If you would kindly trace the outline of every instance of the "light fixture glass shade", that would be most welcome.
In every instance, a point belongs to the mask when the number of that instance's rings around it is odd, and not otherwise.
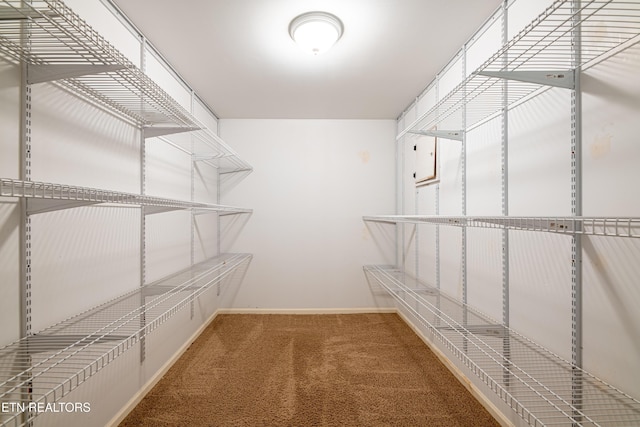
[[[297,17],[292,21],[289,27],[289,33],[291,37],[299,46],[315,55],[325,52],[339,40],[343,32],[343,26],[341,21],[334,15],[324,12],[308,12]]]

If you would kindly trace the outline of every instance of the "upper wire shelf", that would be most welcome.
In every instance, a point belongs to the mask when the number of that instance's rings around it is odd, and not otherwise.
[[[4,178],[0,178],[0,196],[9,197],[22,197],[27,199],[27,214],[33,214],[104,203],[115,204],[144,206],[144,213],[149,214],[184,209],[206,210],[223,214],[234,214],[253,213],[250,209],[221,205],[177,200],[129,193],[60,184],[26,181]]]
[[[437,216],[405,215],[381,215],[379,216],[364,216],[363,221],[397,223],[429,224],[466,227],[487,228],[546,232],[571,235],[575,234],[601,236],[640,238],[640,217],[620,217],[616,218],[598,217],[539,217],[487,216],[476,217],[466,216]]]
[[[458,124],[454,130],[466,130],[504,109],[505,97],[507,105],[511,105],[525,98],[544,86],[575,88],[574,70],[585,69],[594,64],[601,58],[640,39],[640,3],[636,1],[620,0],[583,0],[580,8],[575,8],[572,0],[557,0],[536,19],[432,107],[399,133],[398,139],[408,133],[430,130],[448,119]],[[466,129],[462,129],[462,113],[464,108]],[[506,92],[503,83],[506,79],[509,83]],[[581,46],[578,52],[573,46]],[[448,128],[452,125],[447,121]]]
[[[640,402],[507,327],[498,323],[434,288],[420,282],[398,269],[388,266],[364,266],[365,274],[381,285],[405,309],[470,372],[482,382],[528,424],[535,426],[561,425],[572,426],[628,426],[640,424]]]
[[[49,404],[57,402],[114,360],[143,340],[154,330],[212,287],[229,284],[242,277],[251,259],[250,254],[227,254],[195,265],[183,271],[135,290],[34,334],[21,339],[0,349],[0,402],[14,402],[15,412],[0,414],[0,426],[16,426],[29,425],[36,413],[21,413],[19,405],[26,407],[31,403]]]

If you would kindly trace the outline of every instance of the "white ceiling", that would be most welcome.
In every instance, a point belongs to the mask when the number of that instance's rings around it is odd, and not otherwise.
[[[395,119],[411,102],[500,4],[501,0],[166,0],[113,0],[220,118],[323,118],[346,119]],[[288,35],[288,25],[295,16],[311,10],[322,10],[335,14],[344,22],[344,35],[329,52],[318,56],[309,55],[296,46]]]

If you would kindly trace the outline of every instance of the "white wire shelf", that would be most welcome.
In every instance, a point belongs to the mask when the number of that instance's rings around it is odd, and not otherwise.
[[[453,226],[533,231],[572,235],[576,234],[602,236],[640,238],[640,218],[636,217],[617,218],[595,217],[524,217],[484,216],[478,217],[460,216],[381,215],[383,216],[364,216],[362,220],[372,222],[429,224]]]
[[[7,197],[19,197],[27,199],[27,214],[35,214],[103,203],[114,204],[143,206],[145,215],[183,209],[189,209],[201,211],[218,212],[226,215],[252,213],[252,209],[248,209],[222,205],[183,201],[149,196],[98,189],[60,184],[28,181],[0,178],[0,196]]]
[[[443,98],[434,106],[419,117],[398,135],[398,139],[407,133],[431,130],[448,118],[460,124],[458,130],[462,130],[462,112],[465,107],[465,120],[467,129],[499,112],[503,107],[503,80],[508,79],[507,104],[512,105],[545,86],[572,88],[574,84],[574,70],[585,69],[594,64],[601,58],[640,39],[640,2],[624,0],[584,0],[579,10],[572,10],[572,0],[557,0],[536,19]],[[577,56],[572,49],[577,43],[575,37],[579,33],[580,52]]]
[[[373,279],[391,295],[456,358],[487,387],[486,391],[494,393],[528,424],[535,426],[625,426],[640,425],[640,402],[507,327],[501,325],[436,289],[419,282],[392,266],[365,266],[364,270],[369,280]]]
[[[228,284],[241,279],[251,259],[250,254],[227,254],[199,264],[169,277],[145,286],[0,349],[0,401],[26,405],[31,402],[47,404],[57,402],[135,345],[175,314],[211,288]],[[0,413],[0,426],[16,426],[29,425],[36,413]]]

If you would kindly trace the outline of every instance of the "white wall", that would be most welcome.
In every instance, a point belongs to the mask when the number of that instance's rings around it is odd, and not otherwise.
[[[391,214],[394,210],[394,121],[308,120],[220,120],[221,135],[245,159],[254,166],[254,172],[230,194],[223,194],[222,202],[229,205],[252,206],[254,212],[235,242],[223,242],[234,252],[252,252],[254,256],[251,267],[233,303],[234,308],[292,309],[342,309],[387,306],[387,302],[374,297],[362,270],[363,264],[394,263],[395,254],[388,244],[379,244],[385,231],[362,222],[361,216],[383,213]]]

